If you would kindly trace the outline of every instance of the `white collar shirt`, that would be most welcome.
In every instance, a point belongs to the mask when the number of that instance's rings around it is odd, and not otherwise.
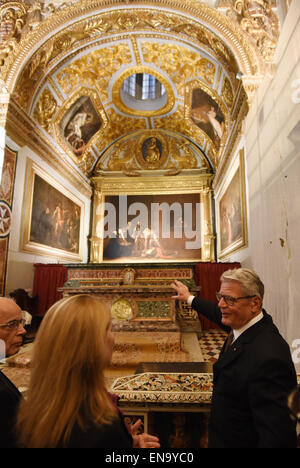
[[[263,318],[263,312],[260,312],[260,313],[248,322],[242,327],[238,329],[233,329],[234,338],[233,342],[234,341],[245,331]]]

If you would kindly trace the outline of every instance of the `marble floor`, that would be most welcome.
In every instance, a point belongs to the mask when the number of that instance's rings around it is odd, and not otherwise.
[[[199,345],[202,352],[204,362],[209,362],[214,363],[218,358],[220,351],[227,336],[227,333],[221,330],[212,329],[208,330],[202,332],[201,336],[199,338]]]

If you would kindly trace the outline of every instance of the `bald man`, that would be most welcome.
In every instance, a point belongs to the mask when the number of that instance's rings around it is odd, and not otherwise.
[[[17,353],[22,345],[24,336],[26,332],[24,328],[24,321],[22,318],[22,311],[18,305],[11,299],[0,297],[0,340],[1,348],[5,350],[5,356],[8,357]],[[11,381],[0,371],[0,448],[13,448],[17,445],[14,433],[15,418],[21,395],[19,391]]]

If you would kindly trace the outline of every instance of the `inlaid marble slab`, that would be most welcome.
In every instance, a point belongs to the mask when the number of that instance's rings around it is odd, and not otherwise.
[[[210,403],[212,392],[213,382],[211,373],[149,373],[141,374],[123,377],[116,379],[112,386],[112,391],[119,396],[121,402],[137,402],[160,403],[193,403],[197,404],[202,403]]]

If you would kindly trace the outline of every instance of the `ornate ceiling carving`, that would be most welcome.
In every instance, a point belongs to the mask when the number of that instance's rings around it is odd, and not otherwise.
[[[148,171],[157,170],[163,175],[177,175],[183,170],[197,171],[200,174],[212,172],[209,162],[199,148],[190,140],[179,135],[175,132],[160,130],[151,130],[141,130],[120,139],[113,145],[105,151],[101,159],[94,168],[93,176],[106,175],[113,172],[121,172],[128,176],[136,177],[143,174]]]
[[[244,0],[220,2],[220,12],[194,0],[162,0],[142,1],[86,0],[80,2],[58,3],[48,5],[38,2],[2,2],[0,8],[1,21],[0,70],[2,81],[6,91],[31,125],[38,138],[42,135],[59,154],[65,153],[64,162],[69,161],[84,176],[89,175],[97,163],[97,167],[115,142],[136,131],[171,131],[194,142],[216,169],[224,151],[236,119],[243,119],[248,106],[241,106],[244,113],[237,112],[237,103],[247,102],[265,72],[267,63],[271,63],[278,33],[276,17],[267,0]],[[140,73],[143,69],[160,78],[166,88],[167,102],[162,109],[151,112],[129,111],[122,101],[120,90],[123,78],[133,73]],[[206,123],[201,122],[199,102],[205,105]],[[2,106],[2,123],[6,120],[7,107]],[[11,118],[9,128],[18,133]],[[243,82],[237,79],[237,73],[243,74]],[[209,125],[214,128],[214,136],[207,129]],[[88,136],[83,136],[83,126]]]

